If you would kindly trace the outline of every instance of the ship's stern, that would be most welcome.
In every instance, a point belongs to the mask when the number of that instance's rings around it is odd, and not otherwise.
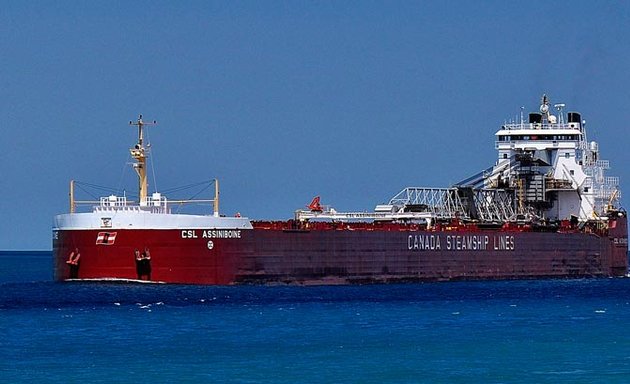
[[[628,273],[628,236],[627,213],[624,211],[619,211],[609,215],[609,238],[612,244],[611,273],[612,276],[626,276]]]

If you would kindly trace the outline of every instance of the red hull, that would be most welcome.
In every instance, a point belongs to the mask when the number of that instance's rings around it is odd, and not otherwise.
[[[55,280],[69,279],[68,255],[76,246],[81,252],[79,279],[137,279],[133,249],[151,248],[152,280],[171,283],[200,284],[271,284],[275,283],[330,284],[476,279],[502,279],[552,277],[622,276],[627,273],[627,226],[625,217],[619,217],[606,235],[579,232],[565,233],[548,233],[499,230],[463,230],[423,231],[403,226],[389,228],[321,229],[306,231],[282,229],[286,223],[272,223],[269,228],[235,231],[233,238],[215,238],[216,234],[202,230],[109,230],[117,233],[112,244],[96,244],[101,230],[60,230],[55,232],[53,244]]]

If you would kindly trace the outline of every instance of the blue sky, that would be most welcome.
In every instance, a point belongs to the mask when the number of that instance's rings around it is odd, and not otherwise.
[[[553,103],[563,102],[586,118],[589,137],[599,142],[602,157],[611,161],[610,175],[620,175],[622,190],[630,192],[629,142],[630,100],[630,2],[554,1],[314,2],[191,2],[32,2],[0,1],[0,165],[0,249],[51,249],[51,217],[68,211],[68,183],[70,179],[134,191],[136,186],[127,148],[135,142],[135,131],[127,124],[140,113],[159,124],[150,130],[156,177],[149,188],[163,190],[216,177],[221,181],[222,212],[229,215],[238,212],[255,219],[286,219],[317,195],[339,210],[370,210],[407,186],[447,186],[489,166],[496,160],[493,134],[504,121],[517,116],[522,105],[527,111],[537,109],[541,93],[547,93]]]

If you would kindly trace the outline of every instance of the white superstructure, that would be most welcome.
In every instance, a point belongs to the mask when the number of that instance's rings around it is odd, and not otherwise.
[[[547,96],[543,95],[539,113],[530,113],[528,122],[504,124],[496,134],[496,146],[499,157],[490,177],[486,181],[486,186],[515,188],[520,210],[533,210],[538,215],[550,220],[561,220],[576,217],[581,221],[593,220],[604,216],[619,197],[619,178],[605,176],[605,172],[609,167],[609,162],[600,159],[597,142],[588,142],[584,123],[579,113],[569,112],[565,123],[564,104],[556,104],[557,115],[552,114]]]

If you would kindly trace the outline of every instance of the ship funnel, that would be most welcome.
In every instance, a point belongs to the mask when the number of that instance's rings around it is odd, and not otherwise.
[[[540,113],[529,113],[529,123],[532,124],[540,124],[542,120],[542,114]]]
[[[580,123],[581,121],[581,117],[580,113],[574,112],[568,112],[568,122],[571,123]]]

